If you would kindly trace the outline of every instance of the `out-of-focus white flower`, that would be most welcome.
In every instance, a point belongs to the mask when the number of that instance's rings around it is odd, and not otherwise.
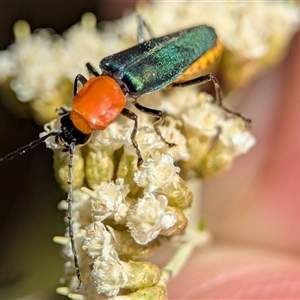
[[[162,94],[157,105],[161,110],[174,117],[177,119],[181,119],[182,113],[188,110],[196,105],[198,101],[199,89],[201,86],[194,87],[182,88],[174,88],[171,93]]]
[[[220,140],[232,155],[238,155],[246,152],[255,145],[255,139],[251,133],[247,130],[246,130],[244,122],[240,119],[228,119],[223,122],[221,128],[219,136]]]
[[[187,109],[185,113],[182,114],[182,118],[187,136],[200,135],[206,136],[211,138],[217,135],[220,126],[225,117],[224,110],[223,112],[222,108],[216,105],[210,95],[204,94],[206,93],[201,93],[198,98],[199,100],[194,107]]]
[[[297,30],[300,20],[300,8],[291,2],[285,1],[272,2],[264,1],[219,1],[215,2],[197,1],[187,1],[182,4],[182,2],[173,2],[170,9],[170,2],[164,2],[155,0],[151,9],[146,5],[139,6],[139,12],[149,21],[154,32],[161,35],[174,30],[174,24],[177,23],[178,29],[182,29],[201,24],[206,24],[215,28],[223,44],[230,50],[241,54],[249,59],[264,56],[269,49],[270,45],[270,40],[276,35],[282,38],[282,41],[287,41],[292,34]],[[151,20],[162,20],[159,22],[154,22]]]
[[[31,100],[37,96],[42,94],[46,91],[54,90],[63,77],[63,72],[60,71],[62,66],[57,58],[56,44],[49,33],[45,30],[42,30],[37,34],[32,35],[32,38],[23,39],[17,43],[12,45],[10,50],[15,61],[15,66],[11,71],[18,70],[16,73],[11,75],[13,78],[11,82],[11,87],[15,92],[19,100],[25,102]],[[28,68],[22,68],[21,65],[28,65]]]
[[[3,81],[7,80],[8,74],[11,76],[15,75],[16,71],[16,67],[13,55],[11,52],[5,51],[0,51],[0,64],[1,68],[0,77],[0,82],[5,82]]]

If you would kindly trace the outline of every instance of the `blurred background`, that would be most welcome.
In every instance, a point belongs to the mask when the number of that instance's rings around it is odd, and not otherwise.
[[[60,250],[60,246],[53,243],[52,238],[59,233],[63,236],[65,228],[63,220],[64,213],[57,210],[57,199],[64,199],[65,195],[55,182],[53,174],[53,166],[52,151],[47,150],[43,147],[39,147],[34,150],[3,165],[0,169],[0,237],[1,244],[0,253],[0,299],[14,299],[30,295],[29,299],[60,299],[55,293],[55,288],[59,285],[58,279],[62,273],[63,260],[59,261],[56,256]],[[52,28],[59,34],[79,21],[84,12],[91,12],[96,15],[98,21],[109,20],[120,17],[125,8],[134,7],[134,1],[99,1],[91,0],[77,1],[43,0],[11,1],[1,0],[0,5],[0,50],[5,50],[14,40],[13,27],[17,20],[24,19],[29,23],[32,32],[38,28]],[[0,157],[38,138],[41,128],[31,119],[21,119],[17,118],[0,104]]]

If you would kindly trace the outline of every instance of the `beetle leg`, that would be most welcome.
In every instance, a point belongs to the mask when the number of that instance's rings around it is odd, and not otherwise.
[[[185,87],[202,84],[212,81],[214,85],[216,96],[216,103],[220,106],[228,113],[232,115],[234,115],[241,118],[245,121],[247,127],[249,127],[251,123],[251,120],[245,117],[240,114],[229,109],[223,106],[222,99],[222,95],[221,91],[220,86],[216,77],[211,74],[206,74],[201,76],[194,79],[190,80],[180,83],[173,83],[172,86],[177,87]]]
[[[144,113],[158,118],[158,120],[153,123],[154,128],[158,136],[160,136],[161,140],[165,143],[170,147],[172,147],[176,145],[175,143],[170,143],[167,141],[165,139],[162,135],[160,130],[159,127],[163,124],[164,120],[164,114],[162,111],[146,107],[136,102],[135,101],[134,105],[137,109]]]
[[[87,81],[87,80],[83,75],[79,74],[75,77],[74,84],[74,96],[76,96],[78,87],[78,82],[80,82],[83,86]]]
[[[151,39],[154,36],[152,30],[150,28],[141,16],[138,13],[137,17],[138,27],[137,40],[138,38],[138,44],[143,43],[145,39],[144,36],[144,27],[147,30],[150,37]]]
[[[135,148],[138,159],[137,165],[138,167],[143,164],[143,159],[141,155],[140,148],[139,150],[138,144],[136,140],[136,136],[138,125],[138,116],[133,112],[126,108],[123,108],[121,112],[122,115],[125,116],[135,122],[134,123],[134,124],[131,135],[131,141],[134,148]]]
[[[220,86],[216,77],[211,74],[206,74],[199,77],[195,78],[191,80],[185,81],[186,82],[173,83],[172,86],[177,87],[185,87],[207,83],[207,82],[212,81],[214,85],[216,96],[216,101],[218,105],[222,106],[222,96]]]
[[[90,63],[86,63],[86,66],[89,72],[91,72],[94,76],[98,77],[96,76],[100,76],[100,75],[96,70]]]

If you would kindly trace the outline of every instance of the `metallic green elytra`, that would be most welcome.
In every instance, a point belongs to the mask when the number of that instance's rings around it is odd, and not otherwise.
[[[211,27],[204,25],[194,27],[160,37],[151,39],[123,51],[104,58],[100,62],[100,68],[104,74],[107,74],[115,79],[122,86],[129,96],[136,97],[159,90],[170,84],[174,81],[196,61],[206,53],[217,45],[217,36],[215,30]]]

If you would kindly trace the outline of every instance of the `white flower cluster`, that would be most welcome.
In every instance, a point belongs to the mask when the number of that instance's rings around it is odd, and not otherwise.
[[[124,286],[128,279],[128,276],[125,269],[116,252],[112,243],[114,237],[112,228],[107,229],[101,221],[95,221],[86,228],[87,233],[84,239],[83,250],[87,252],[87,255],[93,258],[93,267],[91,275],[92,275],[98,294],[104,293],[108,296],[115,296],[119,292],[120,288]]]
[[[98,293],[102,293],[111,296],[117,295],[120,289],[124,287],[127,283],[129,274],[126,273],[125,263],[119,257],[118,250],[121,246],[119,229],[123,226],[128,229],[132,239],[138,244],[145,245],[157,238],[161,230],[167,230],[176,224],[177,218],[176,213],[168,208],[168,201],[167,197],[156,192],[158,189],[162,189],[167,184],[177,185],[179,168],[174,166],[171,154],[163,154],[155,165],[153,159],[149,158],[146,160],[141,170],[136,172],[134,178],[137,186],[144,187],[151,187],[144,189],[144,196],[135,200],[128,196],[129,192],[128,184],[124,184],[124,180],[120,178],[113,182],[108,183],[104,182],[92,189],[82,188],[82,192],[74,192],[74,203],[73,207],[75,232],[81,227],[86,229],[80,232],[80,236],[75,235],[76,244],[79,245],[81,240],[83,244],[82,250],[92,261],[93,270],[91,274]],[[72,258],[71,248],[66,244],[65,252],[67,257]],[[67,209],[65,201],[62,204],[62,208]],[[90,210],[83,208],[90,205]],[[88,217],[89,210],[91,215]]]
[[[134,181],[140,186],[145,188],[145,191],[151,193],[158,189],[164,189],[165,186],[171,183],[176,187],[176,182],[178,178],[177,175],[180,171],[179,167],[174,166],[173,161],[172,155],[168,154],[162,154],[159,158],[154,160],[149,158],[134,175]]]
[[[245,121],[240,118],[236,118],[228,117],[222,108],[214,104],[209,95],[201,94],[198,99],[198,103],[183,112],[182,115],[183,122],[185,129],[186,136],[204,136],[207,138],[218,140],[224,145],[232,157],[246,152],[255,145],[255,139],[251,133],[249,132]]]
[[[178,89],[172,94],[166,94],[162,96],[161,105],[164,111],[177,119],[177,123],[181,125],[181,131],[185,139],[183,146],[188,149],[188,156],[179,158],[182,162],[179,167],[188,172],[194,167],[203,178],[218,173],[218,167],[222,170],[230,165],[233,158],[246,152],[255,145],[255,139],[249,131],[248,125],[243,119],[230,114],[215,103],[211,95],[204,93],[197,94],[193,87],[185,91]],[[217,164],[214,162],[218,160]]]
[[[176,190],[176,185],[175,183],[179,181],[179,168],[174,166],[171,154],[162,154],[160,158],[155,162],[153,159],[149,158],[145,161],[141,169],[134,174],[134,180],[138,186],[144,187],[144,197],[138,200],[138,202],[129,213],[127,225],[133,237],[137,243],[145,244],[157,237],[157,236],[162,229],[166,230],[172,227],[176,223],[177,218],[173,211],[166,211],[168,200],[165,195],[160,195],[156,192],[164,188],[164,186],[172,184]]]
[[[171,213],[165,212],[168,202],[166,197],[155,193],[159,188],[163,189],[164,185],[178,182],[179,167],[174,167],[171,154],[163,154],[155,166],[152,159],[148,158],[143,165],[142,170],[135,173],[134,178],[137,185],[144,188],[144,198],[138,198],[136,204],[132,205],[131,201],[126,200],[129,190],[128,186],[124,184],[124,180],[120,178],[113,182],[107,183],[103,182],[98,186],[94,186],[93,190],[83,189],[90,197],[92,215],[95,222],[111,219],[117,224],[125,224],[133,234],[135,241],[141,244],[146,244],[155,238],[158,234],[161,228],[166,229],[174,225],[176,221],[176,217]],[[142,230],[137,228],[145,228]]]
[[[87,61],[98,63],[100,57],[107,55],[103,49],[103,41],[95,27],[96,23],[95,17],[90,14],[86,14],[81,23],[74,26],[65,33],[64,38],[57,35],[52,35],[46,30],[40,30],[29,36],[20,38],[5,51],[0,52],[0,68],[4,67],[1,77],[2,81],[8,78],[12,78],[11,83],[11,88],[16,94],[19,100],[25,102],[33,100],[52,91],[60,85],[64,78],[73,82],[74,78],[74,74],[83,73],[88,75],[84,67]],[[93,18],[93,26],[87,26],[85,20]]]
[[[300,10],[298,6],[289,1],[278,1],[274,2],[262,1],[240,1],[236,0],[232,1],[185,1],[184,5],[179,1],[170,3],[169,1],[163,2],[159,0],[155,0],[151,10],[146,6],[141,5],[140,12],[147,20],[151,21],[151,27],[158,35],[162,35],[166,32],[173,31],[174,25],[181,29],[196,26],[200,23],[209,25],[215,28],[223,44],[232,52],[241,53],[244,57],[249,59],[261,57],[269,51],[270,41],[277,34],[282,44],[286,43],[299,27],[300,19]],[[161,20],[158,22],[154,22],[150,20]]]

